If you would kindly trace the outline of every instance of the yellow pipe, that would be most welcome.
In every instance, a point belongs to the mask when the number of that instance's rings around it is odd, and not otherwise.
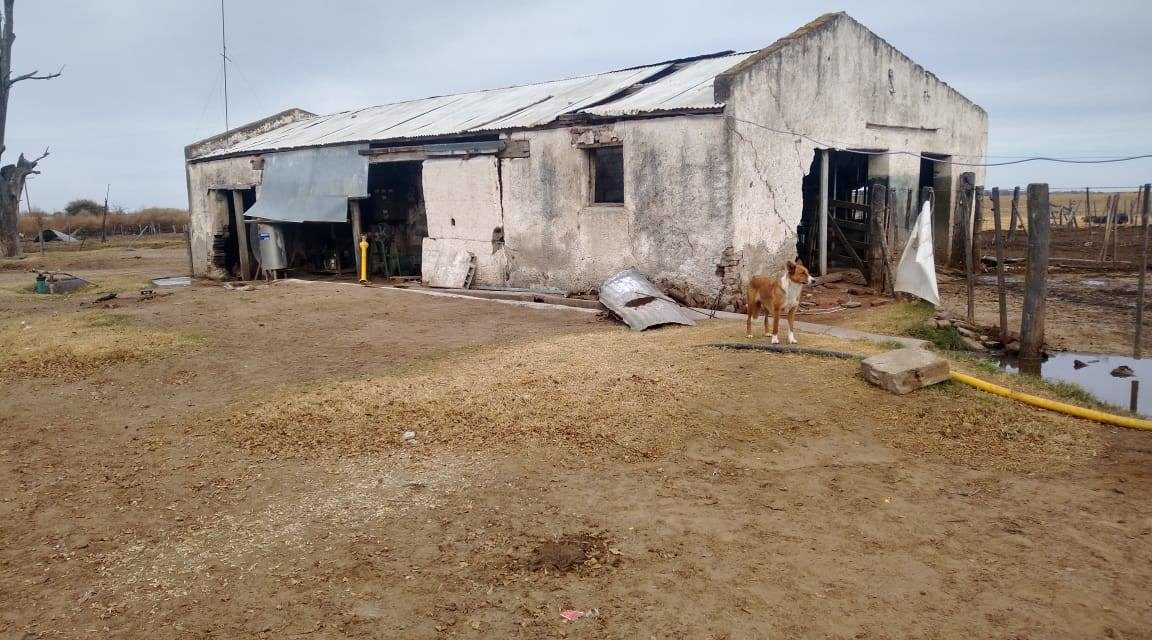
[[[1152,431],[1152,421],[1136,418],[1116,415],[1046,399],[1005,388],[959,372],[951,371],[950,376],[953,381],[960,382],[991,393],[1019,401],[1034,406],[1073,416],[1108,424],[1136,429]]]
[[[359,243],[360,255],[360,278],[359,282],[362,284],[368,284],[367,273],[367,255],[369,244],[365,236],[361,236],[361,239]]]

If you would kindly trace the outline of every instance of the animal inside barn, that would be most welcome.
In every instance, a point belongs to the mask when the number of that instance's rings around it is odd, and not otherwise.
[[[934,194],[934,234],[938,257],[946,261],[951,245],[953,194],[963,168],[948,161],[981,163],[988,145],[986,112],[846,14],[836,12],[817,19],[760,50],[702,55],[563,80],[414,100],[325,115],[291,109],[186,147],[194,275],[211,278],[254,277],[257,267],[301,274],[352,274],[357,270],[361,235],[369,244],[367,271],[373,275],[433,279],[438,269],[467,260],[473,285],[588,291],[623,269],[633,267],[690,302],[711,304],[721,286],[736,300],[734,283],[800,255],[815,271],[856,266],[851,246],[868,233],[867,188],[877,183],[892,190],[892,211],[912,211],[928,186]],[[896,238],[905,237],[916,217],[900,214],[887,220]],[[819,224],[824,211],[835,222],[833,232]]]

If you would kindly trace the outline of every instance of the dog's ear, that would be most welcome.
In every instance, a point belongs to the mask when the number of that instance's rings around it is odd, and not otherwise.
[[[802,261],[798,256],[795,260],[795,264],[799,266],[804,266],[803,262]]]
[[[795,270],[797,265],[798,264],[792,261],[788,261],[786,264],[786,269],[789,274],[792,274]]]

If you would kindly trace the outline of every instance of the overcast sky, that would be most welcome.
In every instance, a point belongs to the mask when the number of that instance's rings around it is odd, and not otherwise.
[[[978,1],[948,5],[917,2],[666,1],[645,3],[610,0],[507,2],[494,1],[227,0],[231,121],[234,126],[294,106],[320,114],[407,99],[567,77],[715,51],[759,49],[823,12],[844,10],[990,112],[990,161],[1025,155],[1112,156],[1152,152],[1152,13],[1142,1],[1052,2]],[[18,154],[52,150],[29,186],[33,206],[54,211],[78,196],[102,200],[106,183],[112,183],[112,202],[131,209],[147,205],[186,207],[183,145],[224,130],[220,61],[220,8],[218,0],[17,0],[14,73],[67,67],[59,80],[18,83],[11,98],[5,165]],[[1077,167],[1042,163],[989,169],[989,186],[1048,181],[1053,187],[1135,185],[1152,179],[1152,160]]]

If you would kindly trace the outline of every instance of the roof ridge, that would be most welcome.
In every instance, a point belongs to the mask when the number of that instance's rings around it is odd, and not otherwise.
[[[378,108],[443,98],[449,98],[518,88],[538,86],[631,71],[708,59],[738,56],[756,53],[758,49],[747,51],[738,51],[727,50],[719,52],[669,60],[641,65],[542,81],[509,85],[497,87],[407,99],[377,104],[359,108],[322,114],[316,114],[312,119],[356,113]]]

